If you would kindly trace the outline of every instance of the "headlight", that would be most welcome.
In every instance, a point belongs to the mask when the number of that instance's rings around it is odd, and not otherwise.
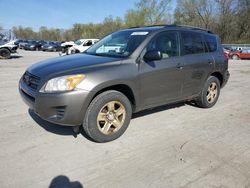
[[[35,46],[33,45],[29,46],[33,48]]]
[[[82,74],[78,74],[78,75],[65,76],[54,78],[50,80],[46,83],[45,87],[44,87],[39,91],[44,92],[51,92],[66,91],[70,91],[76,88],[76,87],[85,77],[86,76]]]
[[[47,47],[50,48],[52,48],[52,46]]]

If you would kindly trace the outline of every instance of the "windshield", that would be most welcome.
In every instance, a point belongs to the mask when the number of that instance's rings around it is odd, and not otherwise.
[[[132,31],[120,31],[109,35],[91,47],[86,51],[87,54],[98,55],[106,56],[121,57],[127,57],[132,54],[135,50],[144,40],[149,33],[148,31],[136,31],[138,32]]]
[[[78,40],[74,42],[76,45],[81,45],[82,44],[82,40]]]

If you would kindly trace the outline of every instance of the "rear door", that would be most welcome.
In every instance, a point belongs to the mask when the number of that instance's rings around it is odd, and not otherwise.
[[[192,97],[190,96],[196,95],[200,92],[206,79],[207,79],[208,74],[213,70],[214,66],[214,61],[213,54],[209,53],[206,53],[206,47],[205,42],[203,36],[200,32],[190,31],[182,31],[181,34],[181,54],[182,60],[180,61],[184,63],[183,72],[184,75],[185,73],[185,78],[183,84],[182,91],[182,97],[185,98]]]

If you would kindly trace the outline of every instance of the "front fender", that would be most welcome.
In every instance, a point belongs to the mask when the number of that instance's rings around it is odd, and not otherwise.
[[[101,91],[104,90],[111,88],[111,89],[120,85],[126,86],[130,88],[133,94],[136,104],[139,104],[139,91],[138,93],[139,87],[139,82],[137,78],[138,73],[138,69],[135,63],[122,63],[120,64],[116,64],[107,66],[97,70],[94,70],[90,72],[86,72],[86,76],[85,80],[80,83],[77,87],[77,88],[86,90],[93,94],[94,96]]]

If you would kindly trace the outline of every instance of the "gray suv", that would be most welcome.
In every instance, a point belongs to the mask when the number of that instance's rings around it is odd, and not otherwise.
[[[131,28],[113,33],[104,38],[83,53],[64,57],[60,57],[40,62],[29,67],[20,80],[19,85],[19,90],[23,99],[34,112],[47,121],[66,126],[82,126],[84,130],[95,142],[108,142],[121,136],[128,127],[132,113],[158,106],[181,101],[193,100],[199,107],[210,108],[217,102],[221,88],[225,85],[229,77],[228,66],[228,61],[223,52],[218,36],[206,30],[191,27],[171,25],[165,26],[155,26],[140,28]]]

